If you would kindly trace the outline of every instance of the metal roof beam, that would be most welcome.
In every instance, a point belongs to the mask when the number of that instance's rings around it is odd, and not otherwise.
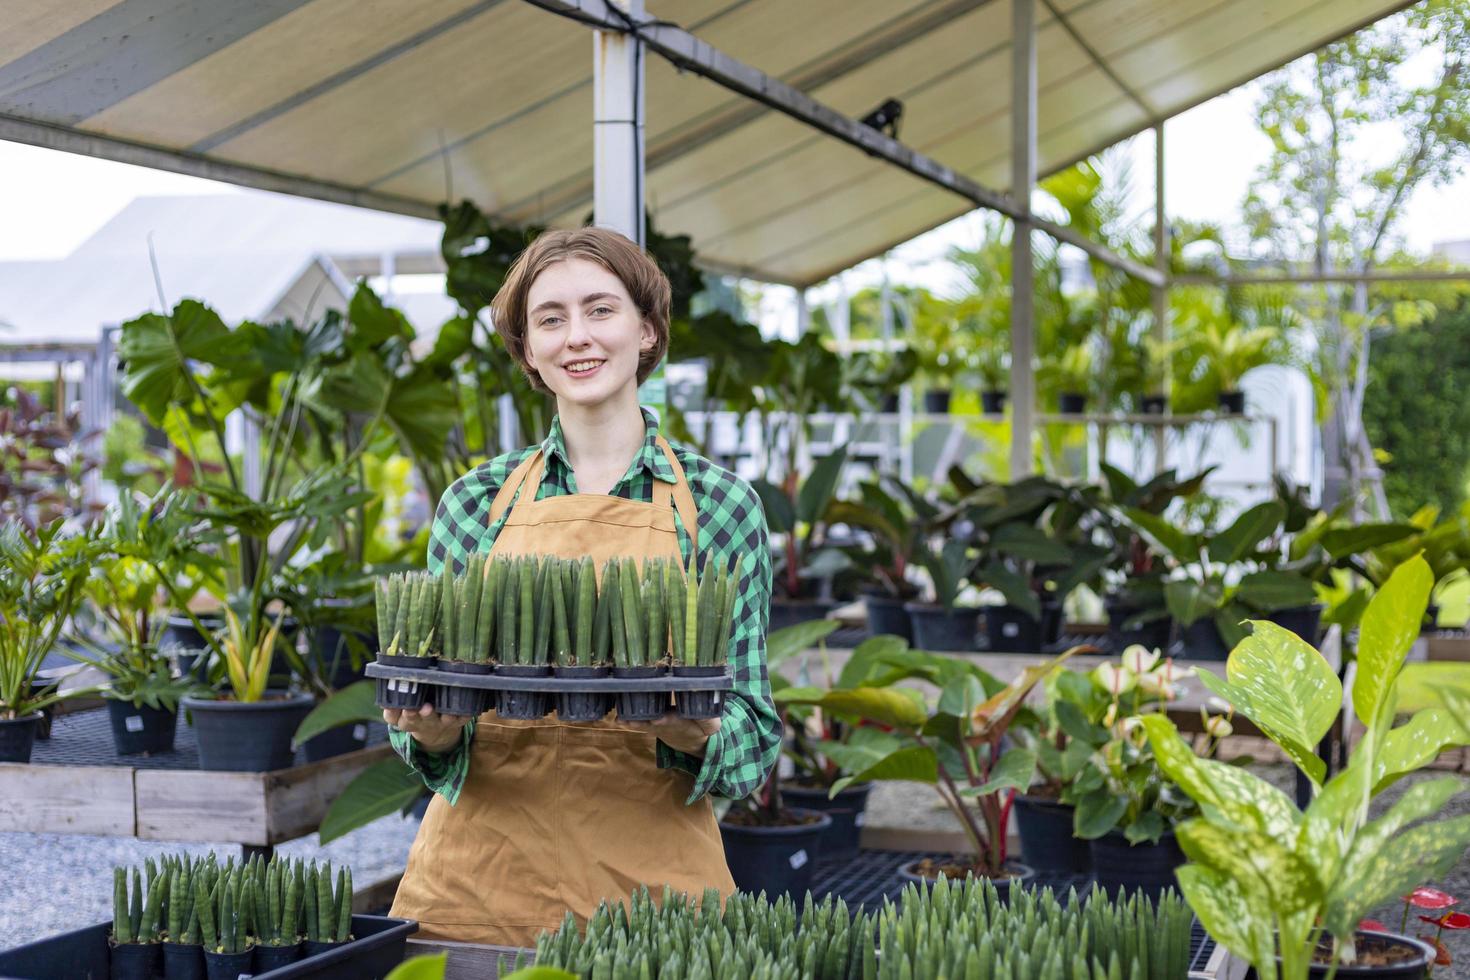
[[[1173,277],[1172,284],[1182,286],[1202,285],[1226,288],[1233,286],[1337,283],[1382,283],[1405,282],[1458,281],[1470,282],[1470,270],[1406,270],[1402,271],[1380,270],[1365,272],[1354,272],[1350,270],[1332,270],[1324,273],[1272,273],[1217,276],[1193,274],[1183,274]]]
[[[1024,213],[1011,197],[986,187],[910,147],[823,104],[795,88],[725,54],[681,28],[647,17],[633,20],[645,45],[677,66],[775,110],[974,203],[1016,219]],[[1129,259],[1067,227],[1032,217],[1033,226],[1062,242],[1076,246],[1095,258],[1152,285],[1162,285],[1164,279],[1153,269]],[[625,19],[609,11],[606,0],[525,0],[536,6],[600,30],[627,30]]]

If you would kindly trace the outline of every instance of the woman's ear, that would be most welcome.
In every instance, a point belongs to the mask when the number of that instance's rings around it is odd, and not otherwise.
[[[655,347],[657,339],[656,333],[651,323],[647,318],[643,318],[641,322],[640,351],[645,351],[653,349]]]

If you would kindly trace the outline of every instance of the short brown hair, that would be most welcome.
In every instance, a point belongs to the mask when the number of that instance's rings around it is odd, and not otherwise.
[[[671,286],[666,275],[643,249],[620,233],[606,228],[586,227],[573,230],[548,230],[539,235],[515,260],[492,303],[494,326],[512,357],[517,361],[536,390],[549,391],[539,374],[530,366],[526,356],[527,305],[530,288],[538,276],[553,263],[576,257],[597,263],[621,280],[643,319],[652,327],[655,337],[653,348],[640,352],[637,380],[642,385],[668,350]]]

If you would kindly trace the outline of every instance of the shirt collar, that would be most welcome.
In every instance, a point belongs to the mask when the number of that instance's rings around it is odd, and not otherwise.
[[[645,426],[645,439],[629,471],[640,469],[644,470],[654,477],[672,485],[677,481],[669,461],[657,444],[659,429],[658,421],[650,411],[642,410]],[[571,469],[566,450],[563,432],[558,415],[553,417],[549,433],[541,445],[546,456],[556,459],[569,470]]]

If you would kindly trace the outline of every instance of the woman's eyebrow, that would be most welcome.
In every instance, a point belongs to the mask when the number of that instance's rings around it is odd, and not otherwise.
[[[618,295],[608,292],[597,292],[585,296],[581,301],[583,305],[600,300],[618,300]],[[565,310],[565,305],[556,300],[548,300],[539,304],[530,311],[530,315],[534,315],[546,309],[552,309]]]

